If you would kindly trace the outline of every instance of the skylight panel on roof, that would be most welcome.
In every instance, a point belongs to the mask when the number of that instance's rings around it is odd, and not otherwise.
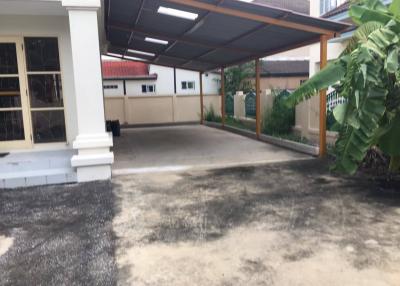
[[[142,58],[137,57],[125,56],[122,58],[127,59],[137,61],[147,62],[147,60]]]
[[[155,55],[156,54],[152,53],[136,50],[130,49],[126,50],[131,53],[134,53],[135,54],[147,56],[154,57]]]
[[[164,45],[168,45],[168,41],[158,39],[149,37],[147,37],[146,36],[145,41],[148,42]]]
[[[165,6],[160,6],[157,12],[161,14],[172,16],[185,19],[191,20],[193,21],[197,19],[198,18],[198,14],[185,11],[172,8],[164,7]]]

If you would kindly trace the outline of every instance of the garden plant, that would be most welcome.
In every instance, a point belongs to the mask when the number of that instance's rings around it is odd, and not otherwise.
[[[377,147],[390,157],[390,172],[400,172],[400,67],[399,62],[400,40],[400,0],[394,0],[388,8],[378,0],[362,0],[352,3],[350,10],[350,15],[353,21],[358,27],[348,45],[339,58],[331,62],[322,70],[316,74],[306,82],[289,97],[288,104],[293,106],[304,100],[316,95],[318,91],[333,86],[341,96],[346,98],[348,102],[338,105],[333,111],[335,119],[340,125],[339,136],[334,148],[337,158],[333,169],[344,172],[354,174],[370,149],[373,147]]]

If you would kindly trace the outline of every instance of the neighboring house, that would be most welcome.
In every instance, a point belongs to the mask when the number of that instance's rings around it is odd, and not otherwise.
[[[303,136],[313,141],[317,141],[319,130],[319,97],[316,96],[298,105],[296,109],[296,124],[295,129]],[[348,10],[350,6],[350,2],[346,0],[310,0],[310,15],[316,17],[322,17],[331,20],[335,20],[345,22],[351,22],[349,18]],[[332,60],[338,57],[346,47],[349,39],[352,35],[354,31],[354,28],[349,28],[347,32],[342,33],[341,37],[335,39],[328,42],[328,60]],[[320,45],[311,45],[309,50],[310,55],[309,60],[309,71],[310,77],[318,71],[319,71],[320,61]],[[337,104],[342,102],[333,89],[328,89],[328,101],[327,99],[328,109],[332,110]]]
[[[302,135],[313,141],[317,141],[317,137],[319,132],[319,97],[315,96],[309,100],[298,105],[296,109],[296,124],[295,129]],[[349,14],[351,0],[310,0],[310,16],[319,17],[334,21],[339,21],[348,23],[352,23]],[[342,33],[340,37],[333,39],[328,42],[328,61],[336,59],[343,51],[346,47],[355,30],[355,25]],[[310,57],[309,72],[311,76],[319,71],[320,61],[320,46],[318,44],[310,46]],[[337,94],[334,89],[329,88],[327,98],[327,109],[331,110],[338,104],[342,103],[344,101]],[[381,0],[385,4],[390,4],[392,0]]]
[[[177,69],[138,62],[113,60],[102,60],[104,96],[119,96],[123,95],[136,96],[167,95],[198,95],[200,91],[199,73],[180,69]],[[203,73],[203,93],[216,95],[219,91],[220,85],[220,74],[213,72]]]
[[[301,83],[309,78],[309,60],[284,60],[278,61],[262,60],[261,63],[261,77],[260,84],[261,90],[272,89],[278,89],[293,90],[299,87]]]
[[[102,64],[103,74],[103,82],[105,109],[105,115],[107,120],[119,120],[121,124],[128,125],[145,125],[198,122],[200,114],[200,78],[198,72],[179,69],[138,62],[115,60],[103,60]],[[216,109],[219,105],[220,73],[210,72],[202,74],[203,90],[204,98],[207,108],[212,104]]]
[[[262,4],[286,9],[298,12],[299,13],[307,14],[307,16],[310,12],[310,0],[254,0],[251,2],[258,4]]]
[[[309,47],[307,46],[271,56],[264,59],[261,63],[261,80],[260,85],[262,90],[269,89],[286,89],[293,90],[300,86],[301,82],[309,77]],[[254,0],[253,3],[262,4],[290,10],[307,15],[310,13],[310,0]]]

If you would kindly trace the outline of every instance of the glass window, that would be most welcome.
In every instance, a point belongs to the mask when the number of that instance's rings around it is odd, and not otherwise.
[[[60,67],[58,46],[58,42],[57,38],[39,38],[27,37],[25,41],[26,58],[27,64],[28,83],[30,98],[33,138],[35,143],[45,143],[62,142],[66,141],[65,119],[64,112],[63,96]]]
[[[195,84],[193,83],[195,82],[188,82],[188,86],[187,84],[188,88],[189,89],[194,89]]]
[[[155,85],[142,85],[142,93],[154,93],[155,91]]]
[[[0,141],[4,141],[25,140],[24,130],[23,119],[22,111],[0,111]]]
[[[60,69],[59,57],[58,46],[58,42],[57,38],[34,38],[30,37],[25,39],[25,44],[27,67],[28,71],[59,71]]]
[[[8,77],[6,78],[0,78],[0,108],[10,108],[21,107],[21,98],[20,91],[19,78],[17,77]]]
[[[18,67],[17,58],[16,47],[14,43],[1,43],[0,46],[0,74],[18,74]]]
[[[63,100],[60,75],[54,74],[52,75],[29,75],[28,79],[29,83],[31,107],[37,108],[46,107],[63,107]]]
[[[185,81],[181,82],[181,83],[183,91],[184,90],[188,89],[187,88],[187,83],[188,82]]]
[[[66,141],[64,110],[47,110],[45,111],[32,111],[32,120],[34,139],[34,143],[44,143],[61,142]]]

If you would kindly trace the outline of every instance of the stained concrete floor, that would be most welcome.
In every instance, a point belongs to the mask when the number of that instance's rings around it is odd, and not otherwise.
[[[162,170],[182,170],[196,168],[207,168],[214,166],[238,165],[282,161],[304,159],[311,158],[309,156],[257,141],[228,132],[200,125],[185,125],[183,126],[176,126],[122,129],[121,137],[114,138],[114,148],[115,162],[113,166],[114,174],[135,173]]]
[[[113,223],[116,237],[116,260],[119,271],[119,281],[121,285],[235,285],[340,286],[347,285],[400,286],[400,184],[388,184],[371,181],[367,178],[347,178],[335,176],[329,173],[327,164],[315,160],[251,167],[241,167],[204,171],[152,175],[144,174],[117,178],[114,182],[119,208]]]
[[[325,161],[307,160],[264,165],[206,170],[129,175],[117,177],[110,183],[98,183],[0,191],[0,285],[225,285],[298,285],[303,286],[338,285],[400,285],[400,183],[373,180],[367,177],[348,178],[331,174]]]

